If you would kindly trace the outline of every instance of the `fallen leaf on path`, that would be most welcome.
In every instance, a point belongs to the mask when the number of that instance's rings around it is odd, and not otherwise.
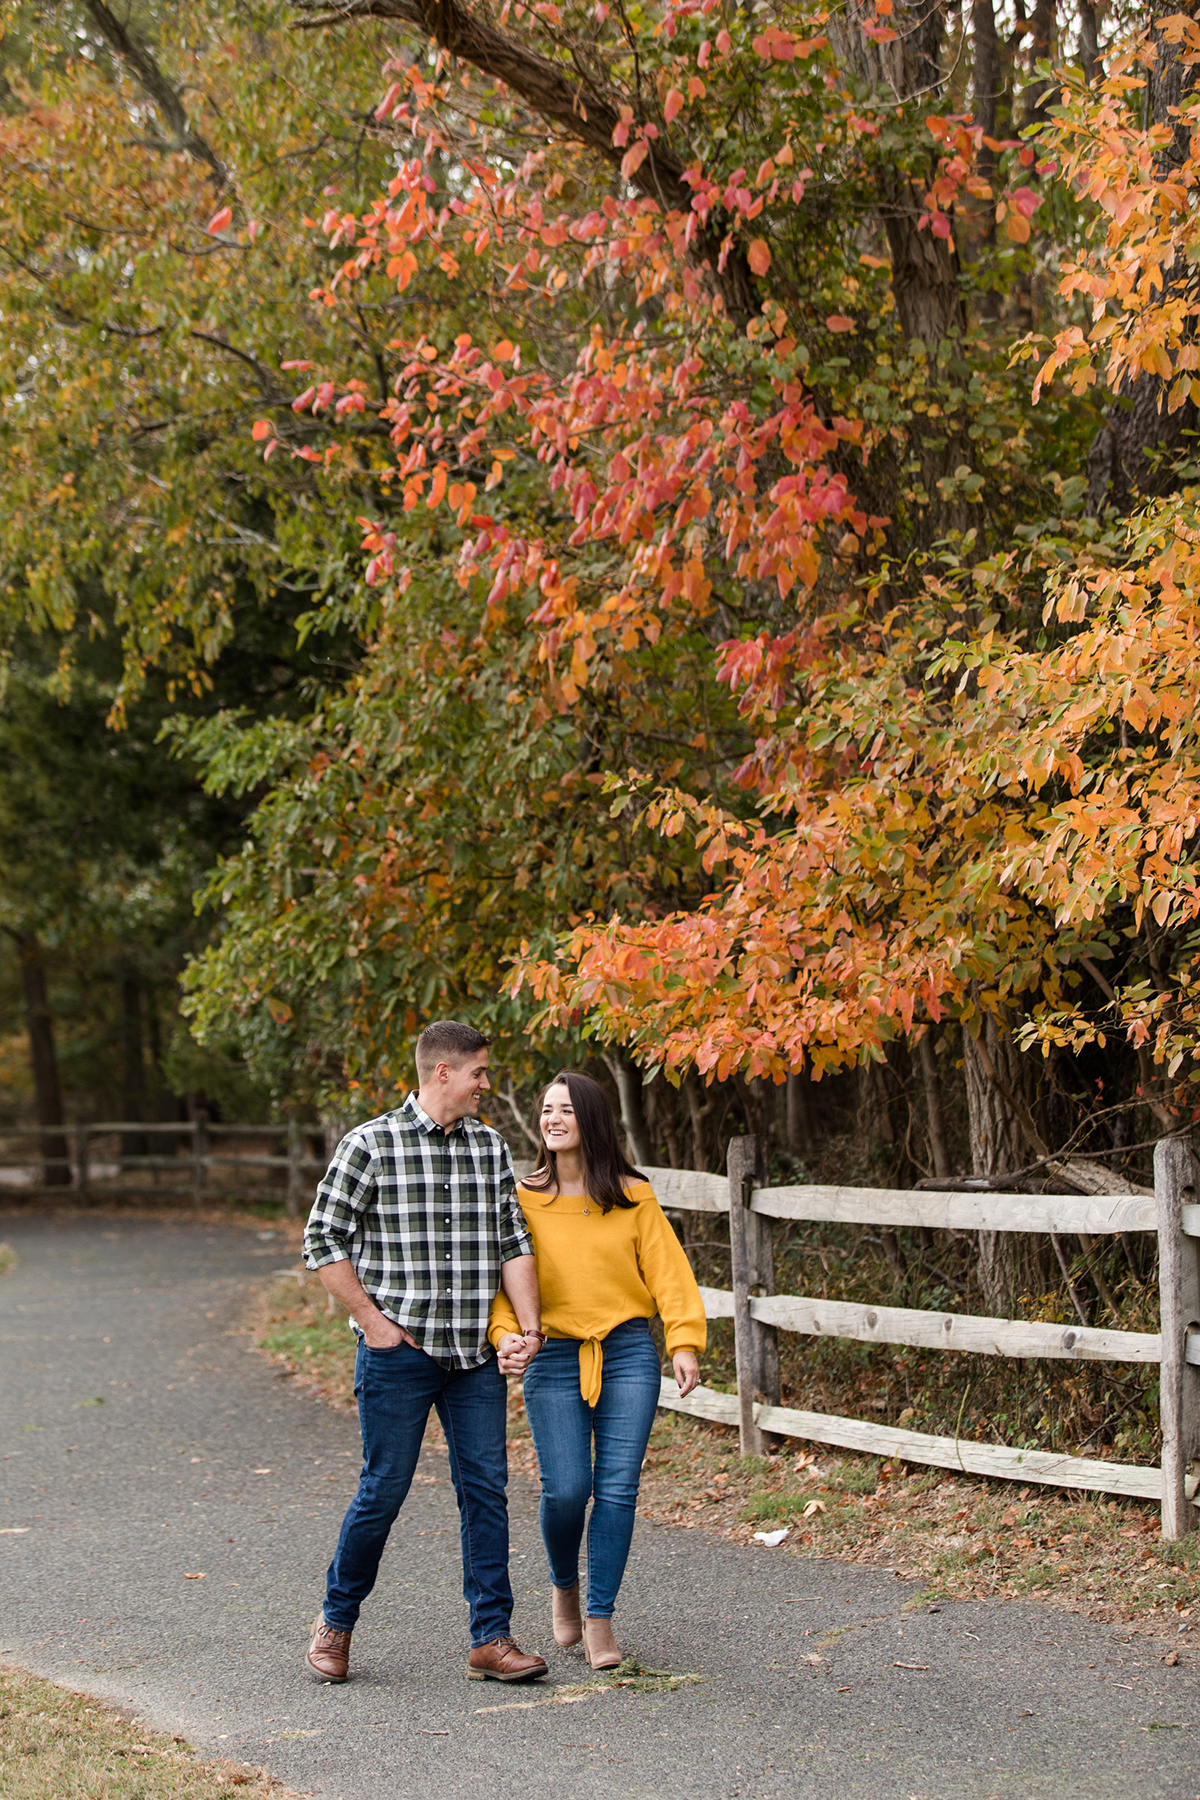
[[[895,1661],[893,1666],[904,1669],[922,1671],[928,1671],[931,1665],[924,1665],[907,1662]]]
[[[1171,1667],[1177,1666],[1179,1659],[1179,1652],[1175,1649],[1171,1649],[1164,1658],[1165,1665]]]
[[[27,1533],[32,1528],[25,1527],[21,1528],[0,1528],[0,1535],[19,1535]]]
[[[193,1573],[185,1573],[184,1578],[191,1580],[197,1580],[206,1578],[205,1573],[203,1572],[197,1572]]]

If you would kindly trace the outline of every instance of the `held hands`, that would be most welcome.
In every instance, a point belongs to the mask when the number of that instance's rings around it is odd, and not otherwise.
[[[504,1334],[498,1342],[498,1367],[504,1375],[522,1375],[542,1346],[538,1335],[525,1336],[514,1334]]]
[[[686,1397],[700,1384],[700,1374],[697,1356],[692,1350],[681,1350],[672,1356],[674,1374],[681,1398]]]

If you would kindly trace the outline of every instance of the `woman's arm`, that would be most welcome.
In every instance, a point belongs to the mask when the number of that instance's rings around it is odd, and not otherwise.
[[[493,1305],[489,1334],[498,1351],[500,1367],[504,1374],[521,1374],[537,1353],[543,1341],[540,1330],[540,1298],[535,1259],[531,1254],[508,1259],[501,1265],[501,1291]],[[510,1325],[506,1314],[512,1316]]]
[[[699,1385],[698,1353],[707,1346],[707,1327],[702,1298],[686,1254],[656,1199],[650,1196],[639,1203],[638,1258],[642,1279],[655,1302],[663,1322],[668,1354],[672,1357],[676,1381],[683,1397]]]

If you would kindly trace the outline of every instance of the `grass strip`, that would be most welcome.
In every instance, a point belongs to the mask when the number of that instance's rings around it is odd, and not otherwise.
[[[287,1800],[290,1794],[261,1769],[228,1761],[200,1763],[182,1738],[151,1731],[105,1706],[102,1702],[9,1666],[0,1666],[0,1792],[6,1800],[178,1800]]]

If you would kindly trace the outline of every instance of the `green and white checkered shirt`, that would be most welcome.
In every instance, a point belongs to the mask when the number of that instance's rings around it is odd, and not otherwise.
[[[466,1368],[483,1364],[494,1353],[485,1336],[490,1305],[500,1285],[501,1264],[534,1251],[515,1192],[515,1177],[507,1145],[496,1131],[473,1119],[461,1119],[448,1131],[431,1119],[411,1092],[401,1108],[359,1125],[341,1141],[318,1191],[305,1231],[304,1258],[309,1270],[350,1259],[367,1294],[387,1317],[406,1329],[429,1356],[444,1367]]]

